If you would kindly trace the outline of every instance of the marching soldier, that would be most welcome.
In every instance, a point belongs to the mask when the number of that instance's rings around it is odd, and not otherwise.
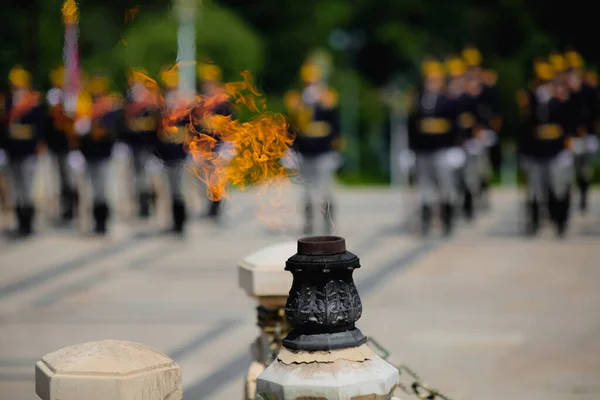
[[[37,152],[43,140],[44,113],[43,108],[43,102],[39,93],[35,92],[31,89],[31,76],[29,72],[17,65],[10,71],[9,78],[11,89],[10,95],[5,99],[3,108],[6,114],[5,122],[1,134],[8,160],[8,166],[18,228],[14,235],[16,237],[25,237],[32,234],[32,227],[35,211],[32,194],[33,179],[37,162]]]
[[[535,70],[537,81],[533,92],[529,92],[527,98],[522,101],[527,110],[523,112],[528,115],[530,120],[529,124],[530,130],[526,132],[529,143],[529,156],[527,169],[528,179],[528,223],[527,230],[529,234],[535,235],[539,227],[539,216],[541,207],[546,206],[551,220],[555,224],[557,235],[561,237],[565,234],[569,215],[570,197],[570,178],[572,162],[569,152],[565,148],[570,148],[570,137],[574,129],[569,116],[569,94],[567,88],[558,81],[554,80],[555,76],[553,68],[547,61],[537,60],[535,64]]]
[[[210,103],[212,108],[209,110],[204,109],[203,112],[208,112],[207,116],[212,115],[222,115],[227,116],[232,115],[233,111],[232,105],[228,97],[223,95],[224,91],[220,83],[222,74],[221,70],[217,65],[211,64],[203,63],[198,66],[198,73],[200,81],[200,93],[203,98],[207,99],[211,99]],[[210,218],[214,219],[218,219],[222,210],[222,200],[216,200],[208,199],[209,204],[209,208],[206,215]],[[211,135],[210,132],[204,131],[203,133],[213,136],[217,141],[215,148],[215,152],[225,151],[226,144],[221,141],[219,135]]]
[[[144,71],[131,69],[129,77],[129,89],[124,109],[125,113],[125,126],[122,139],[130,148],[132,152],[135,181],[135,194],[138,200],[138,211],[140,219],[149,217],[151,204],[153,204],[156,196],[151,189],[151,181],[147,170],[149,157],[154,151],[153,147],[159,125],[159,109],[156,96],[147,85],[148,81],[147,75]]]
[[[423,66],[424,81],[422,89],[412,107],[408,120],[409,148],[416,154],[417,182],[421,205],[422,232],[425,236],[429,233],[433,209],[437,200],[441,203],[441,212],[444,235],[451,234],[453,227],[453,210],[457,197],[457,191],[455,177],[455,168],[453,164],[451,150],[457,145],[456,122],[456,111],[455,102],[445,94],[445,73],[443,65],[434,60],[426,60]]]
[[[580,198],[579,207],[581,212],[585,212],[587,209],[588,190],[591,179],[591,167],[589,164],[589,156],[586,144],[587,136],[593,134],[595,129],[595,125],[597,102],[595,90],[584,81],[583,61],[580,55],[573,50],[568,50],[565,55],[567,67],[566,76],[566,84],[570,92],[571,113],[576,125],[576,138],[573,138],[573,147],[576,182],[580,192]]]
[[[163,114],[162,122],[156,138],[156,154],[163,163],[165,168],[171,197],[172,221],[172,226],[169,233],[182,234],[187,216],[182,187],[182,181],[184,168],[187,158],[187,154],[184,147],[188,133],[188,125],[190,121],[189,112],[180,110],[190,110],[189,104],[183,102],[177,91],[178,77],[176,69],[161,71],[161,79],[165,87]]]
[[[108,93],[108,78],[99,74],[90,77],[90,82],[88,86],[88,91],[81,91],[78,95],[74,128],[75,132],[80,136],[80,150],[86,161],[88,179],[91,183],[93,204],[94,234],[105,235],[107,231],[107,224],[110,214],[110,210],[108,202],[108,184],[113,146],[117,136],[118,121],[120,116],[121,101],[115,96]]]
[[[76,145],[73,141],[72,122],[65,112],[63,87],[65,71],[63,67],[59,67],[52,71],[50,75],[52,87],[47,93],[46,98],[48,109],[45,132],[47,145],[50,152],[55,158],[58,169],[58,173],[60,189],[60,200],[61,210],[60,217],[62,222],[68,222],[72,220],[74,216],[78,198],[73,179],[70,173],[67,158],[70,151]]]
[[[295,92],[289,92],[286,99],[291,125],[296,134],[293,149],[298,152],[301,158],[300,171],[304,187],[303,195],[304,205],[304,234],[311,234],[314,229],[314,218],[315,204],[319,204],[320,210],[324,216],[325,228],[326,233],[332,233],[334,228],[334,205],[332,193],[332,188],[334,177],[339,161],[339,151],[342,143],[339,116],[337,107],[338,99],[337,93],[323,85],[320,68],[314,63],[308,62],[301,69],[301,77],[304,87],[301,93]]]

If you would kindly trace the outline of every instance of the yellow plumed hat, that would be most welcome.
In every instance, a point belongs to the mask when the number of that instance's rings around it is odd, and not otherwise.
[[[578,52],[573,50],[568,50],[565,54],[566,61],[568,65],[569,68],[571,68],[575,69],[582,68],[584,63],[582,57]]]
[[[312,62],[307,62],[301,67],[300,74],[301,80],[306,83],[313,83],[319,81],[322,77],[322,72],[318,65]]]
[[[109,86],[109,80],[107,76],[101,75],[96,74],[91,77],[87,85],[87,91],[93,95],[107,91]]]
[[[567,68],[567,63],[564,56],[561,54],[557,52],[553,52],[549,57],[549,61],[551,65],[555,72],[562,72],[566,70]]]
[[[160,72],[160,78],[161,80],[167,88],[172,88],[170,89],[177,87],[179,81],[178,72],[177,68],[173,67],[172,68],[164,69]]]
[[[131,68],[129,69],[128,80],[130,85],[138,84],[139,83],[144,84],[148,82],[150,80],[148,71],[143,68]]]
[[[466,66],[464,61],[460,58],[455,56],[450,56],[452,57],[447,58],[445,63],[447,69],[450,76],[455,77],[460,76],[464,74],[466,70]]]
[[[472,46],[467,46],[462,52],[462,56],[468,67],[475,67],[481,65],[482,61],[482,57],[479,51],[476,47]]]
[[[18,87],[25,88],[29,88],[31,85],[31,74],[19,65],[13,67],[9,73],[9,81],[11,85]]]
[[[434,59],[428,59],[423,62],[422,69],[423,75],[427,78],[433,77],[437,77],[437,78],[445,76],[445,72],[444,67],[440,62]]]
[[[549,63],[543,60],[539,60],[535,62],[534,67],[535,76],[540,80],[547,81],[553,79],[555,72],[553,66]]]
[[[219,82],[222,76],[222,72],[220,67],[214,64],[204,63],[200,63],[198,66],[198,76],[200,80],[205,81]]]
[[[65,75],[65,69],[63,66],[59,66],[51,71],[49,76],[51,84],[55,87],[61,87],[64,85]]]
[[[76,112],[77,116],[82,117],[90,117],[92,114],[92,100],[90,94],[84,91],[80,91],[78,94],[76,106]]]

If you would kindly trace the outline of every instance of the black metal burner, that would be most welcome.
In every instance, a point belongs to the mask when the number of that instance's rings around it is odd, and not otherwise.
[[[291,350],[319,351],[348,348],[362,345],[368,340],[355,325],[362,313],[362,304],[352,277],[353,270],[360,267],[359,257],[346,250],[345,239],[333,236],[306,237],[298,241],[298,253],[286,261],[286,269],[293,274],[293,282],[285,308],[286,317],[294,328],[283,341],[283,346]]]

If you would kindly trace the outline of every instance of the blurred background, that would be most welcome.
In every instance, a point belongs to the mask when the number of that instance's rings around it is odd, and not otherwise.
[[[237,80],[241,70],[248,69],[255,77],[261,90],[267,95],[269,110],[283,111],[283,94],[298,81],[299,67],[308,56],[318,53],[330,64],[330,84],[341,92],[359,95],[342,97],[342,107],[360,110],[356,116],[346,114],[349,140],[360,143],[348,145],[348,152],[360,151],[349,159],[340,177],[346,182],[390,183],[390,89],[405,90],[417,81],[423,57],[429,54],[440,57],[459,52],[468,42],[476,45],[482,53],[484,66],[497,71],[501,113],[504,121],[500,138],[504,144],[513,138],[517,121],[516,91],[526,86],[533,58],[571,45],[583,55],[587,68],[595,67],[600,56],[596,50],[597,39],[589,31],[596,21],[582,0],[568,2],[511,0],[499,2],[457,0],[444,2],[375,0],[350,2],[342,0],[310,0],[306,2],[278,1],[205,0],[197,2],[196,47],[199,59],[209,58],[224,69],[224,81]],[[127,66],[144,66],[155,78],[161,67],[177,60],[177,25],[176,4],[167,1],[87,0],[80,3],[80,56],[83,70],[102,68],[110,73],[115,90],[125,88]],[[32,71],[36,88],[40,91],[49,87],[48,72],[62,63],[64,34],[60,0],[11,1],[6,6],[0,26],[4,40],[0,58],[0,74],[5,77],[13,65],[20,63]],[[496,167],[496,181],[501,178]]]

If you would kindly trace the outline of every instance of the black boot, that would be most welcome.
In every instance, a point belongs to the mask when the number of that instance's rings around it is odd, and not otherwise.
[[[474,211],[473,209],[474,205],[473,193],[469,190],[467,189],[465,192],[464,196],[464,200],[463,207],[464,214],[467,220],[470,221],[473,219]]]
[[[586,183],[580,187],[580,202],[579,207],[581,212],[583,213],[587,212],[587,208],[588,202],[587,203],[588,193],[588,186],[589,186],[586,181]]]
[[[61,221],[65,223],[72,221],[75,216],[77,204],[78,197],[76,191],[69,188],[64,188],[61,192]]]
[[[24,219],[23,207],[19,205],[15,205],[14,209],[17,223],[17,227],[15,230],[11,230],[7,232],[8,237],[11,239],[17,239],[22,237],[23,235]]]
[[[139,194],[139,217],[142,219],[147,219],[150,215],[150,210],[151,194],[147,192],[143,192]]]
[[[313,208],[311,203],[307,203],[305,204],[304,215],[304,221],[305,219],[303,231],[304,235],[311,235],[313,232]]]
[[[105,235],[107,231],[107,221],[109,217],[109,209],[107,203],[95,203],[93,209],[93,214],[95,225],[94,232],[99,235]]]
[[[442,207],[442,214],[443,232],[444,236],[449,236],[452,234],[453,228],[453,207],[450,203],[445,203]]]
[[[557,199],[556,204],[556,224],[557,236],[562,238],[565,234],[567,229],[568,221],[570,213],[570,193],[568,192],[563,199]]]
[[[536,235],[539,229],[539,205],[535,200],[527,202],[527,222],[526,231],[527,235],[534,236]]]
[[[172,233],[183,234],[184,230],[184,225],[186,218],[186,212],[185,203],[181,200],[173,200],[172,204],[173,226],[171,230]]]
[[[334,228],[335,230],[334,215],[334,208],[333,204],[331,200],[329,200],[325,202],[324,206],[324,210],[325,226],[326,234],[333,234]]]
[[[214,200],[209,200],[209,205],[208,216],[211,218],[215,219],[219,217],[220,216],[221,206],[221,200],[213,201]]]
[[[421,232],[423,236],[427,236],[429,234],[431,222],[431,218],[432,214],[431,211],[431,207],[427,205],[423,205],[421,209]]]
[[[489,193],[489,182],[485,179],[481,184],[480,194],[481,208],[483,210],[489,210],[490,206]]]
[[[22,216],[21,223],[19,227],[19,231],[20,235],[25,237],[30,236],[33,232],[33,221],[35,213],[35,208],[31,205],[27,205],[22,207]]]

